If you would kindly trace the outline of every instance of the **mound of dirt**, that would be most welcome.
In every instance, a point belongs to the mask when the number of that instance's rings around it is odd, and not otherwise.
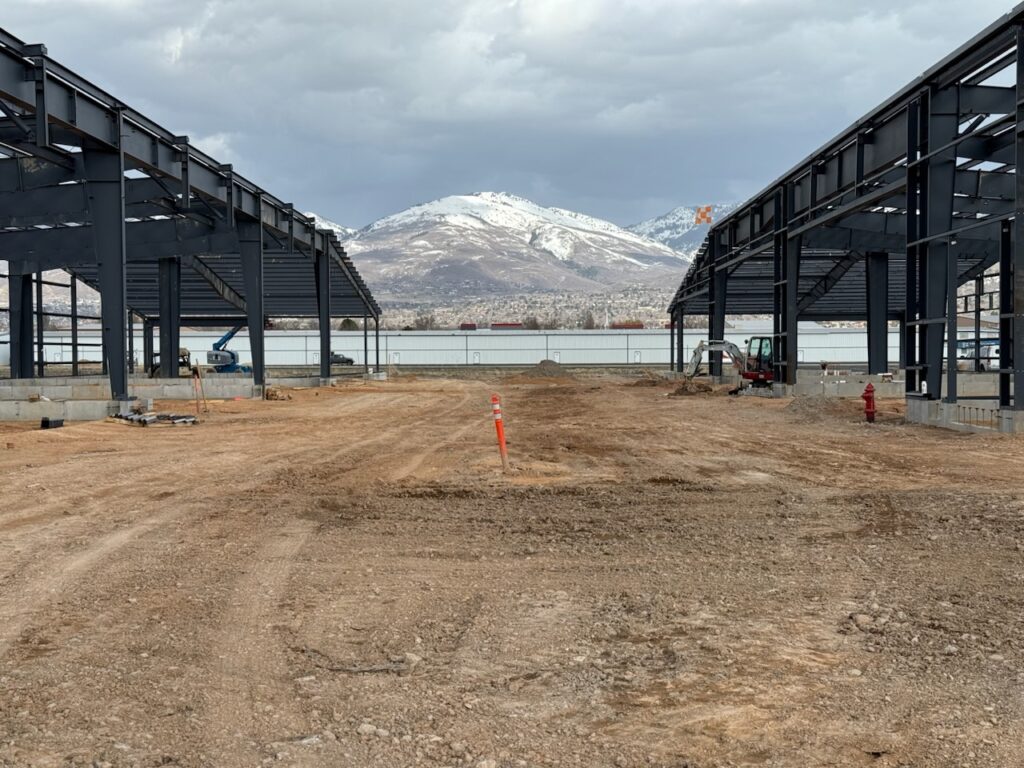
[[[798,396],[786,407],[786,411],[806,420],[818,420],[843,415],[843,409],[841,401],[821,395]]]
[[[674,391],[669,394],[669,397],[683,397],[707,394],[714,392],[714,387],[706,382],[687,379],[682,382]]]
[[[550,360],[542,360],[540,363],[526,371],[526,376],[545,378],[565,377],[568,375],[565,369],[557,362]]]
[[[626,386],[632,387],[651,388],[670,385],[671,381],[660,375],[649,370],[646,370],[641,373],[639,378]]]

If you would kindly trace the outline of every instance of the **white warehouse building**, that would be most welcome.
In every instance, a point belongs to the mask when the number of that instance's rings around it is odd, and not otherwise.
[[[381,366],[528,366],[549,358],[564,365],[670,365],[670,331],[666,329],[637,330],[491,331],[382,331],[379,338]],[[850,366],[867,360],[867,340],[864,328],[833,328],[814,323],[800,323],[799,362],[808,365],[826,362]],[[287,367],[316,366],[319,362],[319,341],[317,331],[266,331],[266,361],[268,366]],[[377,359],[373,333],[369,334],[369,359],[364,361],[363,332],[332,332],[332,350],[352,358],[357,366],[374,366]],[[205,364],[207,352],[222,335],[221,331],[181,329],[181,346],[189,350],[193,359]],[[45,358],[48,363],[70,363],[72,355],[70,330],[45,333]],[[727,338],[742,348],[749,337],[771,335],[771,323],[762,321],[738,321],[728,327]],[[227,346],[239,353],[242,364],[251,362],[248,338],[244,329]],[[706,338],[706,329],[687,329],[684,334],[686,360],[698,342]],[[136,368],[143,367],[143,341],[141,327],[136,327],[133,342],[133,355]],[[899,359],[899,332],[892,327],[889,338],[889,358],[894,366]],[[98,329],[85,327],[79,331],[79,342],[97,345],[100,335]],[[0,334],[0,365],[9,365],[10,348],[6,334]],[[82,347],[79,357],[84,360],[99,360],[99,346]],[[154,343],[159,352],[158,335]]]

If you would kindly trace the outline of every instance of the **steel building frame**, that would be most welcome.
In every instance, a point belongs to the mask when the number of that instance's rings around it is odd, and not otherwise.
[[[681,370],[683,316],[707,313],[711,337],[722,336],[726,314],[771,314],[775,320],[776,381],[796,383],[798,320],[867,320],[870,372],[886,372],[888,321],[899,320],[907,397],[957,402],[957,318],[959,286],[971,285],[984,294],[983,275],[999,270],[1000,344],[999,405],[1024,411],[1024,177],[1015,171],[1024,167],[1024,7],[1023,3],[800,163],[712,227],[668,309],[678,333],[673,338],[674,365]],[[712,359],[712,373],[722,374],[721,354]]]
[[[71,276],[71,291],[79,280],[100,292],[104,358],[114,400],[129,395],[128,330],[130,314],[143,319],[149,368],[153,330],[158,327],[161,350],[178,350],[181,325],[199,326],[246,324],[251,337],[254,383],[265,384],[264,328],[270,317],[317,317],[320,325],[320,376],[330,376],[330,317],[359,317],[379,330],[380,308],[333,232],[316,229],[314,221],[193,146],[50,58],[43,45],[29,45],[0,29],[0,256],[9,262],[12,378],[28,378],[33,370],[33,285],[37,327],[45,314],[41,306],[42,272],[61,268]],[[161,376],[178,376],[176,354],[162,354]],[[72,298],[72,326],[77,327],[77,302]]]

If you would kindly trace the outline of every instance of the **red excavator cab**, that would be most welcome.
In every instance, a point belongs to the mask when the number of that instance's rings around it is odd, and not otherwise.
[[[742,379],[752,382],[756,386],[768,386],[774,381],[773,337],[753,337],[747,341],[745,366],[741,372]]]

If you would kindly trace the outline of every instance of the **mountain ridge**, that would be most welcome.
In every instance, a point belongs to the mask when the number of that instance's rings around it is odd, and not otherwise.
[[[703,206],[689,206],[683,205],[675,208],[664,214],[626,227],[629,231],[660,242],[691,257],[704,241],[710,228],[707,224],[696,224],[697,211]],[[711,204],[712,221],[717,221],[737,208],[739,203]]]
[[[690,263],[689,255],[647,235],[592,216],[560,208],[542,206],[523,197],[499,192],[483,192],[467,195],[454,195],[423,203],[382,218],[356,232],[312,213],[320,226],[336,231],[371,286],[383,295],[430,297],[497,295],[511,293],[571,290],[598,293],[634,285],[652,286],[679,279]]]

